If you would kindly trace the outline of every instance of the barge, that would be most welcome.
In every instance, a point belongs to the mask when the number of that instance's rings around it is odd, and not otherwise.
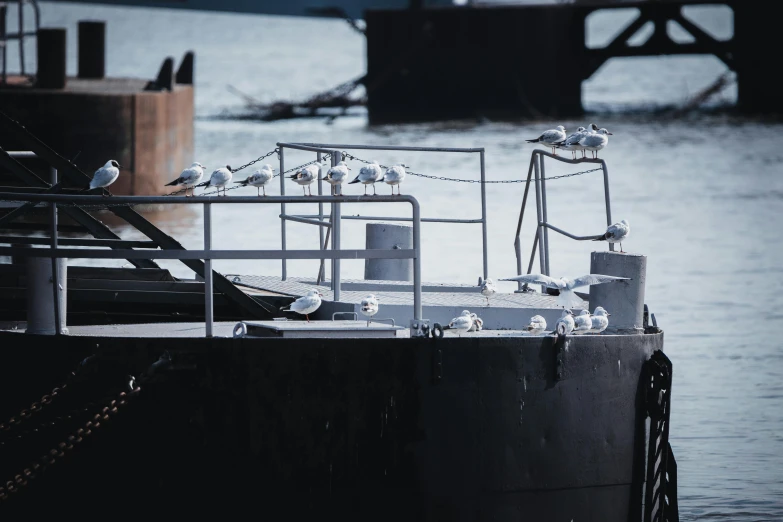
[[[672,364],[663,353],[663,333],[644,303],[645,256],[610,251],[592,252],[590,272],[629,278],[621,283],[590,287],[590,294],[576,294],[587,311],[601,305],[613,314],[609,328],[599,334],[554,335],[551,329],[561,312],[555,293],[520,286],[516,292],[495,294],[490,307],[476,285],[423,283],[421,271],[421,211],[413,196],[286,195],[281,175],[281,196],[262,197],[115,196],[109,203],[100,196],[55,193],[59,177],[42,189],[0,193],[0,199],[17,201],[16,211],[44,208],[48,221],[47,245],[22,247],[13,236],[0,237],[0,255],[10,256],[17,264],[0,265],[0,272],[17,270],[17,292],[26,312],[24,321],[5,310],[0,340],[5,355],[0,370],[1,511],[29,517],[88,512],[140,516],[243,516],[258,512],[271,519],[418,520],[677,521],[676,466],[668,441]],[[187,321],[144,319],[144,301],[125,302],[126,321],[70,321],[76,287],[90,270],[65,265],[66,258],[129,259],[137,268],[119,270],[102,287],[131,292],[139,279],[120,276],[163,269],[148,265],[158,259],[180,259],[196,272],[198,279],[157,281],[159,297],[182,284],[203,303],[201,317],[190,306]],[[211,209],[214,204],[281,204],[281,250],[212,250]],[[351,250],[340,248],[341,208],[347,204],[406,202],[411,208],[409,245]],[[60,243],[58,210],[98,230],[77,208],[105,206],[144,232],[156,245],[143,249],[115,237],[74,247]],[[548,274],[549,230],[570,235],[546,222],[545,160],[596,166],[604,171],[608,225],[611,221],[607,165],[601,160],[570,160],[538,150],[531,157],[520,222],[530,188],[535,192],[537,226],[528,271],[537,253],[542,273]],[[203,250],[188,250],[138,215],[132,206],[145,203],[201,205],[205,211]],[[321,144],[277,143],[281,172],[285,172],[285,149],[313,151],[317,162],[339,162],[351,149],[428,150],[423,148]],[[282,259],[282,277],[216,273],[211,267],[212,259]],[[285,249],[285,220],[310,221],[328,234],[314,250]],[[84,173],[41,143],[28,139],[29,151],[73,183],[84,182]],[[343,281],[340,272],[340,259],[366,259],[374,274],[410,273],[410,280],[374,279]],[[279,308],[315,287],[323,294],[323,303],[308,322],[285,314]],[[441,327],[465,308],[482,317],[483,329],[458,335]],[[315,280],[287,275],[286,259],[321,259],[323,268]],[[369,291],[382,297],[381,319],[361,320],[359,302]],[[330,209],[315,218],[287,213],[285,206],[316,202]],[[533,314],[544,316],[550,327],[543,335],[531,335],[524,327]],[[12,153],[0,150],[0,167],[24,177]],[[523,274],[521,247],[517,241],[518,274]],[[481,181],[485,181],[483,149],[474,149],[481,157]],[[486,228],[485,195],[483,190],[481,223]]]

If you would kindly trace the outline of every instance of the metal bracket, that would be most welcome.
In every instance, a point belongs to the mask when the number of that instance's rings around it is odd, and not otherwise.
[[[410,337],[412,338],[429,337],[430,328],[428,319],[423,319],[419,320],[413,319],[410,322]]]
[[[336,321],[335,316],[340,315],[353,315],[354,319],[358,321],[358,315],[356,312],[350,311],[337,311],[339,312],[334,312],[332,315],[332,321]]]

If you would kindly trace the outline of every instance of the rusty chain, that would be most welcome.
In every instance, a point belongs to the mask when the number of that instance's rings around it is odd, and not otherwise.
[[[30,419],[33,415],[41,411],[63,392],[67,389],[68,384],[66,383],[61,386],[53,388],[51,392],[42,396],[40,400],[33,402],[29,408],[22,409],[18,415],[11,417],[6,423],[0,423],[0,432],[7,433],[11,431],[14,427],[18,426],[23,422]],[[75,376],[76,372],[71,372],[69,379]]]

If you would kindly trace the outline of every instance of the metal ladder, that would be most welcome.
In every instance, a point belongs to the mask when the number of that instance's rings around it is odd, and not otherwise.
[[[7,45],[10,40],[19,40],[20,72],[22,76],[26,75],[25,68],[25,57],[24,38],[36,38],[38,30],[40,26],[40,11],[37,0],[7,0],[5,1],[0,1],[0,52],[2,55],[2,75],[0,78],[0,85],[7,85]],[[18,28],[16,33],[7,33],[7,14],[8,6],[16,3],[18,12]],[[25,32],[24,27],[24,8],[25,4],[30,4],[33,10],[35,25],[35,30]]]

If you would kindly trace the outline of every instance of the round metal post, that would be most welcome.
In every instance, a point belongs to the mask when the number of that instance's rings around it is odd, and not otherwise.
[[[419,320],[423,319],[422,302],[421,273],[421,255],[420,232],[421,221],[420,214],[420,207],[418,201],[414,199],[411,202],[412,207],[413,227],[413,247],[415,251],[413,280],[414,298],[414,319]]]
[[[52,269],[54,323],[55,335],[59,335],[63,333],[63,326],[61,306],[61,292],[60,288],[61,284],[61,280],[58,268],[58,259],[53,255],[51,259]],[[51,221],[51,247],[53,251],[57,249],[58,245],[58,219],[57,206],[56,202],[50,203]],[[52,186],[57,184],[57,170],[51,167],[50,171],[51,181]]]
[[[78,22],[78,77],[85,79],[101,79],[105,77],[105,59],[106,23],[102,21],[92,21],[84,20]]]
[[[611,209],[611,205],[609,189],[608,170],[605,161],[601,161],[604,180],[605,197],[605,201],[607,220],[607,227],[613,224],[612,222]],[[614,244],[610,243],[609,248],[610,251],[614,251]]]
[[[403,249],[413,249],[412,227],[405,225],[382,223],[366,223],[366,248],[382,250]],[[365,259],[364,280],[409,281],[413,280],[413,265],[410,259]]]
[[[66,85],[66,28],[42,28],[37,31],[37,60],[38,68],[36,78],[36,87],[48,89],[63,89]]]
[[[646,277],[646,256],[626,253],[601,251],[591,253],[591,263],[590,272],[594,274],[601,274],[628,278],[631,280],[614,282],[590,286],[589,303],[594,312],[596,306],[601,306],[610,314],[608,331],[619,332],[641,333],[643,326],[643,321]]]

